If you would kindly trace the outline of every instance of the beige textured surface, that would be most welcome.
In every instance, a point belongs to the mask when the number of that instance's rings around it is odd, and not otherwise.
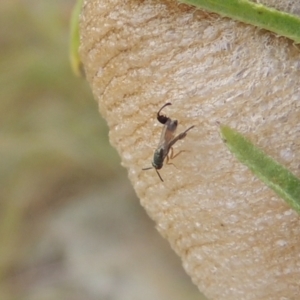
[[[180,5],[173,1],[150,1],[90,0],[85,2],[81,20],[81,54],[88,80],[110,129],[110,140],[119,152],[124,166],[128,169],[130,179],[145,209],[154,220],[160,233],[168,239],[173,249],[180,255],[185,269],[202,292],[210,299],[299,299],[300,289],[300,217],[231,155],[220,139],[217,122],[229,125],[247,136],[258,146],[300,177],[300,52],[285,38],[278,39],[266,31]],[[179,120],[178,132],[195,124],[185,140],[175,145],[174,151],[188,150],[173,161],[177,166],[164,166],[160,173],[166,182],[161,183],[154,170],[142,171],[143,167],[149,167],[162,127],[155,119],[156,111],[166,102],[174,104],[163,111],[169,116]]]

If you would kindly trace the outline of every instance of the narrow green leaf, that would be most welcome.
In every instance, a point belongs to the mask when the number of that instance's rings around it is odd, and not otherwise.
[[[83,0],[77,0],[72,12],[72,14],[70,22],[70,44],[69,55],[70,59],[71,67],[75,75],[79,76],[83,75],[83,69],[81,60],[79,54],[80,37],[79,34],[79,17],[81,9],[83,2]]]
[[[295,210],[300,214],[300,180],[288,170],[281,165],[255,146],[241,134],[226,126],[221,126],[221,133],[223,138],[231,152],[259,178],[272,189],[290,205]]]
[[[199,8],[214,12],[243,22],[249,24],[271,31],[281,36],[287,37],[300,44],[300,18],[295,15],[279,11],[269,7],[246,0],[179,0],[180,2],[193,5]]]

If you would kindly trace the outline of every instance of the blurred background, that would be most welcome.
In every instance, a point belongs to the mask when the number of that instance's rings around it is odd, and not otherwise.
[[[109,143],[107,123],[99,116],[97,105],[86,82],[74,76],[69,65],[69,26],[71,11],[75,3],[71,0],[40,1],[36,0],[2,0],[0,8],[0,159],[0,299],[50,300],[65,299],[79,300],[157,299],[204,299],[183,270],[180,260],[155,230],[155,225],[141,208],[127,177],[126,170],[121,167],[118,155]]]

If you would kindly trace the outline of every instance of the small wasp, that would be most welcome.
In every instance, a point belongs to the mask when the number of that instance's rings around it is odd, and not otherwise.
[[[148,170],[154,168],[162,182],[163,180],[161,176],[157,170],[162,169],[165,158],[167,158],[167,165],[169,160],[172,159],[179,155],[182,151],[173,156],[173,146],[177,141],[186,138],[187,132],[191,129],[195,127],[193,126],[189,127],[188,129],[174,137],[174,135],[178,125],[178,120],[173,120],[165,115],[160,114],[163,108],[172,104],[168,102],[160,108],[160,109],[157,113],[157,120],[161,123],[165,125],[162,131],[159,143],[156,150],[155,150],[152,163],[152,167],[146,168],[141,169],[144,170]],[[170,158],[169,156],[170,150],[171,151]]]

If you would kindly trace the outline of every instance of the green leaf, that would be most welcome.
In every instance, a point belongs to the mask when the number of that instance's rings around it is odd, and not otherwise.
[[[221,133],[223,138],[231,152],[244,164],[259,178],[282,198],[295,210],[300,214],[300,180],[288,170],[255,146],[247,139],[244,136],[227,126],[221,126]]]
[[[287,37],[300,44],[300,18],[295,15],[279,11],[269,7],[246,0],[179,0],[180,2],[193,5],[199,8],[214,12],[224,16],[244,22],[273,32],[281,36]]]
[[[72,12],[71,20],[70,25],[70,46],[69,55],[70,59],[71,67],[75,75],[79,76],[83,75],[83,68],[81,60],[79,54],[80,36],[79,33],[79,19],[81,8],[82,8],[83,0],[77,0]]]

